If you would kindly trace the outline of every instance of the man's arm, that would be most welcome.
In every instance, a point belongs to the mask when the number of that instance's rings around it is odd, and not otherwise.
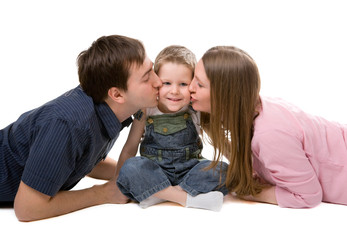
[[[115,182],[115,178],[114,178],[104,184],[100,185],[96,185],[90,188],[74,191],[60,191],[53,197],[41,193],[28,186],[23,182],[21,182],[14,202],[14,210],[19,221],[33,221],[61,215],[92,206],[110,203],[122,204],[127,202],[128,200],[119,190]]]
[[[100,161],[88,175],[88,176],[93,178],[105,180],[109,180],[115,176],[117,166],[117,162],[113,159],[109,157],[105,157],[107,158],[103,161]]]

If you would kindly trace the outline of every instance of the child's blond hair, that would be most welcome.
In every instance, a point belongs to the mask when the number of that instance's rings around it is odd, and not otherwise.
[[[161,67],[164,63],[170,62],[180,64],[182,64],[188,67],[192,72],[193,75],[194,73],[195,66],[197,61],[196,60],[195,54],[187,48],[183,46],[176,45],[172,45],[163,49],[157,56],[155,60],[154,66],[154,70],[157,75]]]

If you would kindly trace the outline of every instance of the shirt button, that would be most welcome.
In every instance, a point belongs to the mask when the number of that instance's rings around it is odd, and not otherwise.
[[[164,134],[165,133],[169,130],[168,129],[164,127],[163,130]]]
[[[153,119],[152,118],[148,118],[147,122],[150,124],[154,123],[153,122]]]

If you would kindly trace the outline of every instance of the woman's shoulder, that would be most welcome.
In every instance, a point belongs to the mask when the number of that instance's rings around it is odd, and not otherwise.
[[[297,135],[301,133],[301,128],[298,120],[297,119],[299,115],[306,114],[294,105],[280,98],[261,97],[261,108],[259,114],[256,118],[254,122],[254,132],[260,134],[258,133],[263,133],[276,131],[285,132],[292,134]]]

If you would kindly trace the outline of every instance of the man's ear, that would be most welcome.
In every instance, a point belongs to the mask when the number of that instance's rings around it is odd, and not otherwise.
[[[108,96],[114,101],[118,103],[124,103],[125,99],[124,98],[124,91],[120,90],[119,88],[113,87],[108,90]]]

